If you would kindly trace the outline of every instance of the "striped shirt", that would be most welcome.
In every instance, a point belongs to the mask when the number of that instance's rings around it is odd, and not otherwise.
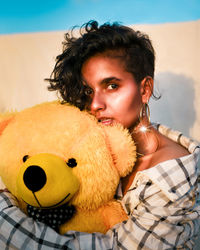
[[[0,249],[31,249],[39,249],[43,250],[52,249],[126,249],[130,250],[135,249],[192,249],[196,237],[200,228],[200,208],[198,188],[198,170],[197,163],[200,152],[200,148],[197,143],[185,137],[179,133],[161,125],[157,125],[157,129],[163,134],[187,148],[190,154],[179,158],[165,161],[149,169],[137,173],[133,182],[125,196],[122,195],[120,184],[116,195],[126,210],[129,216],[128,220],[116,225],[105,234],[95,233],[91,234],[72,231],[67,232],[65,235],[60,235],[50,228],[40,222],[36,222],[29,218],[17,208],[15,199],[9,193],[3,192],[0,195]]]

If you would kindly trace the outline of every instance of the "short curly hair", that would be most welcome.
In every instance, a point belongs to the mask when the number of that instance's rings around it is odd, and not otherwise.
[[[151,41],[147,35],[117,23],[106,23],[100,26],[99,26],[97,21],[89,21],[89,22],[80,27],[80,33],[79,37],[73,36],[74,28],[72,31],[65,34],[65,39],[63,43],[63,52],[56,57],[56,63],[52,73],[48,80],[50,84],[47,90],[54,90],[58,91],[63,100],[83,109],[85,108],[87,101],[87,97],[84,92],[84,86],[81,73],[83,63],[89,58],[97,54],[109,51],[113,54],[121,57],[124,63],[126,71],[131,73],[138,84],[147,76],[154,77],[155,57],[155,53]]]

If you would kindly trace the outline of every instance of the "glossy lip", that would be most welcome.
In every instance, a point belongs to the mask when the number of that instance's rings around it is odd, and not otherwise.
[[[112,125],[113,124],[113,120],[114,119],[110,118],[100,117],[102,118],[98,118],[98,120],[101,124],[108,125]]]

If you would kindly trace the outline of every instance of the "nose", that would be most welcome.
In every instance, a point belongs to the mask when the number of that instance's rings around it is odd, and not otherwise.
[[[95,93],[93,97],[91,102],[90,109],[91,113],[94,114],[99,111],[102,110],[104,110],[106,106],[106,104],[104,98],[101,94],[97,93]]]
[[[35,165],[32,165],[28,167],[24,173],[23,177],[24,183],[28,189],[32,191],[32,192],[36,192],[40,190],[46,184],[47,178],[44,170],[39,166]]]

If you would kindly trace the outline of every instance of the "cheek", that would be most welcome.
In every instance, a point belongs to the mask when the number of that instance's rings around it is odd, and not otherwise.
[[[137,90],[135,89],[129,89],[131,90],[123,91],[122,91],[116,94],[113,99],[111,103],[112,105],[113,103],[113,107],[117,108],[119,110],[124,111],[122,112],[127,113],[132,112],[137,113],[137,111],[140,107],[142,102],[141,96]]]
[[[121,94],[117,96],[114,97],[112,101],[112,107],[113,113],[117,114],[116,115],[115,118],[124,126],[128,128],[134,124],[138,119],[140,110],[140,108],[142,104],[141,96],[136,92],[136,94],[134,91],[134,94],[130,92],[129,94]]]

